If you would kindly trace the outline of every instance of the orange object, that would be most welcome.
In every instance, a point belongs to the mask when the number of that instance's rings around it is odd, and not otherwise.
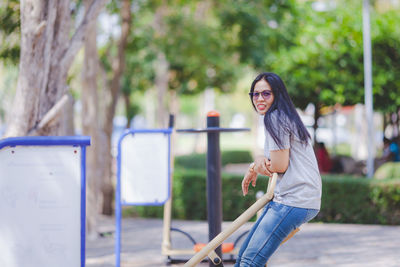
[[[281,243],[282,244],[289,240],[291,238],[299,231],[300,231],[300,228],[297,228],[293,230]]]
[[[222,246],[222,253],[227,253],[231,252],[234,248],[234,243],[223,243]],[[196,244],[195,244],[193,248],[194,250],[194,251],[198,252],[205,246],[207,245],[203,243],[198,243]]]
[[[194,250],[194,251],[198,252],[207,244],[202,243],[199,243],[195,244],[193,248]]]
[[[227,253],[231,252],[234,248],[234,243],[223,243],[222,246],[222,251],[223,253]]]
[[[207,113],[207,117],[220,117],[220,113],[217,111],[210,111]]]

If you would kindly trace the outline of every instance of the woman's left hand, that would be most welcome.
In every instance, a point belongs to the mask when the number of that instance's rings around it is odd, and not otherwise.
[[[254,188],[256,186],[257,174],[258,173],[250,170],[248,170],[242,181],[242,188],[243,196],[246,196],[248,192],[248,188],[251,182]]]

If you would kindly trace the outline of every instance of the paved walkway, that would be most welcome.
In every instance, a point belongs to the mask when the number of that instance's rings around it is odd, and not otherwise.
[[[269,261],[269,267],[281,266],[286,267],[314,267],[325,266],[374,267],[400,267],[400,226],[359,225],[310,223],[302,226],[300,231],[290,240],[281,246]],[[156,219],[130,219],[123,219],[122,228],[122,243],[121,266],[132,267],[148,267],[183,266],[183,264],[166,265],[166,257],[161,255],[162,225],[162,220]],[[113,234],[93,240],[87,240],[86,255],[86,267],[106,267],[115,266],[114,241]],[[188,232],[199,242],[207,242],[208,227],[206,222],[186,221],[173,221],[172,226]],[[192,247],[191,243],[179,233],[172,233],[172,247],[177,248],[188,248]],[[114,231],[115,222],[113,218],[102,218],[101,223],[101,231]],[[238,235],[251,227],[251,222],[240,228]],[[208,263],[203,263],[198,266],[208,266]],[[224,266],[233,266],[233,264],[224,264]],[[224,222],[223,227],[228,224]],[[234,236],[230,241],[234,240]]]

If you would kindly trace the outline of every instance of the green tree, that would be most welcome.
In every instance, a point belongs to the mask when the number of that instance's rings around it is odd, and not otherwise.
[[[400,105],[400,79],[400,31],[398,26],[400,23],[400,19],[398,15],[398,10],[391,10],[382,14],[375,13],[373,17],[374,21],[374,27],[372,44],[373,50],[373,75],[374,97],[374,108],[386,113],[398,112]]]
[[[157,89],[158,102],[157,106],[159,110],[156,117],[162,120],[157,125],[165,128],[165,118],[168,113],[176,113],[179,108],[178,96],[184,94],[197,94],[208,88],[213,88],[223,91],[231,91],[235,83],[236,69],[239,63],[228,48],[229,40],[223,38],[224,34],[215,13],[213,11],[213,1],[168,1],[168,5],[163,1],[138,2],[135,19],[135,27],[131,34],[127,48],[127,72],[123,82],[123,92],[127,103],[126,111],[131,104],[137,112],[137,108],[129,95],[140,90],[147,89],[153,86]]]
[[[262,71],[271,69],[271,64],[276,58],[277,52],[283,49],[287,49],[295,45],[294,41],[301,27],[298,23],[301,13],[299,8],[303,5],[294,0],[266,0],[250,1],[241,0],[237,1],[216,1],[215,7],[217,15],[220,19],[221,26],[224,34],[222,36],[223,39],[229,40],[229,52],[239,55],[240,62]]]
[[[349,7],[338,6],[334,9],[323,12],[314,11],[311,3],[305,3],[302,7],[302,16],[298,19],[299,31],[294,41],[295,45],[281,51],[278,56],[278,60],[270,63],[284,78],[290,94],[296,106],[303,109],[310,103],[315,104],[314,129],[318,127],[317,122],[320,115],[320,109],[325,106],[331,106],[337,103],[344,104],[353,104],[363,102],[363,84],[362,27],[361,8],[360,4]]]
[[[0,4],[0,40],[1,44],[0,49],[0,60],[5,60],[14,64],[18,63],[20,51],[20,14],[19,1],[15,0],[8,0]]]
[[[151,19],[153,10],[147,6],[140,2],[137,2],[134,9],[135,14],[132,19],[132,23],[135,27],[130,33],[129,41],[126,47],[126,70],[123,76],[121,86],[121,90],[124,101],[126,116],[128,120],[127,128],[130,128],[130,123],[133,117],[141,111],[142,100],[137,96],[143,95],[144,92],[153,86],[155,74],[153,67],[154,62],[156,58],[156,50],[151,46],[148,45],[152,43],[153,37],[153,33],[149,28],[149,22]]]
[[[316,107],[315,122],[320,115],[319,111],[321,107],[334,105],[338,103],[344,105],[351,105],[364,102],[364,77],[361,3],[355,2],[351,6],[348,2],[338,1],[335,8],[324,12],[316,12],[311,7],[311,3],[306,3],[303,7],[303,16],[299,23],[301,29],[295,40],[295,46],[280,52],[278,60],[271,65],[284,76],[293,100],[298,107],[303,108],[309,103],[313,103]],[[399,57],[399,31],[394,25],[400,21],[394,10],[380,14],[372,8],[372,23],[373,81],[374,109],[386,112],[398,111],[399,101],[398,95],[399,91],[398,73]]]

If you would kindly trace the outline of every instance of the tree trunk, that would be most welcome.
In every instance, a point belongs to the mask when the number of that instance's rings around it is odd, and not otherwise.
[[[64,107],[64,112],[60,115],[60,119],[62,120],[60,124],[63,128],[59,130],[67,136],[71,136],[75,135],[74,116],[74,107],[75,101],[72,95],[69,92],[66,94],[67,98],[67,102]]]
[[[166,104],[165,98],[167,94],[168,90],[168,80],[169,64],[166,58],[164,53],[160,52],[159,51],[155,68],[155,83],[157,94],[157,120],[156,118],[157,123],[157,127],[162,128],[166,128],[166,119],[168,114]]]
[[[121,36],[118,45],[118,53],[116,58],[112,61],[113,73],[113,77],[111,82],[109,91],[111,100],[108,104],[106,108],[105,120],[103,126],[103,130],[106,137],[103,144],[104,154],[103,153],[105,163],[102,167],[103,183],[102,182],[103,202],[103,214],[108,215],[112,215],[112,202],[114,189],[112,183],[112,167],[113,159],[111,153],[112,146],[111,142],[113,127],[113,120],[120,91],[121,78],[125,68],[125,49],[130,31],[132,18],[131,13],[131,0],[123,0],[121,7],[121,19],[122,23],[121,28]]]
[[[60,127],[63,120],[60,114],[65,113],[65,106],[60,107],[52,114],[52,118],[47,118],[47,124],[41,123],[48,113],[68,91],[66,84],[68,71],[75,56],[82,44],[87,30],[88,21],[95,19],[107,0],[97,0],[93,2],[71,39],[69,38],[71,21],[69,6],[69,1],[22,0],[20,5],[21,11],[21,48],[18,83],[13,108],[8,115],[8,126],[5,136],[22,136],[31,133],[42,135],[63,135],[65,127]],[[68,104],[68,101],[62,103]]]
[[[127,93],[126,95],[124,92],[123,96],[125,108],[125,110],[127,118],[127,123],[126,128],[128,128],[128,130],[131,126],[131,121],[133,117],[134,116],[131,116],[129,111],[131,107],[130,95]]]
[[[97,229],[97,218],[101,211],[102,198],[100,193],[101,191],[101,174],[98,167],[102,154],[98,152],[101,145],[100,138],[101,135],[99,127],[99,109],[97,87],[98,65],[99,64],[96,39],[97,35],[97,25],[95,19],[90,24],[84,45],[84,62],[83,67],[81,100],[82,104],[82,132],[84,135],[91,136],[91,145],[87,149],[86,157],[87,173],[87,192],[86,196],[87,200],[87,233],[90,239],[96,237]],[[84,3],[86,10],[94,0],[85,0]]]
[[[157,127],[162,128],[166,127],[166,121],[168,114],[166,104],[165,97],[168,91],[169,73],[169,63],[165,55],[162,51],[158,51],[157,58],[155,65],[155,84],[157,95],[157,112],[156,121]],[[165,0],[163,1],[161,6],[156,10],[153,26],[158,36],[162,36],[165,35],[165,29],[164,20],[165,12],[167,9]]]

